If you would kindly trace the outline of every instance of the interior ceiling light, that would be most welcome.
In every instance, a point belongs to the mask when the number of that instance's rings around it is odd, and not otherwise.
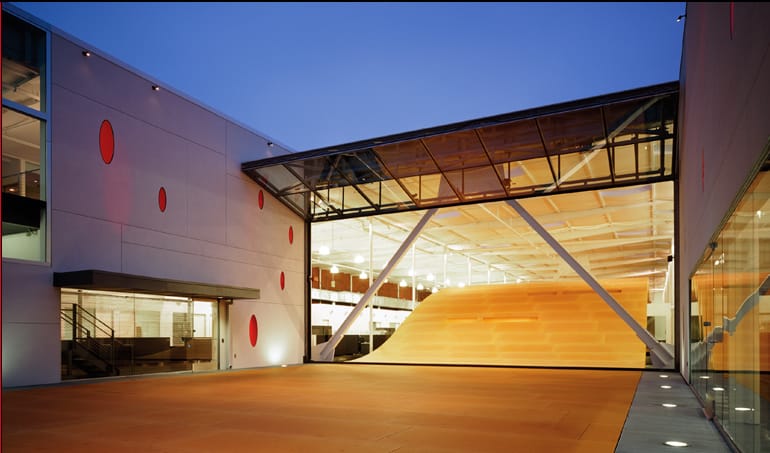
[[[424,285],[421,283],[420,282],[417,286],[417,290],[421,291],[424,290]]]
[[[335,274],[339,272],[339,268],[335,265],[332,265],[331,269],[330,267],[330,272],[333,274]]]
[[[399,284],[399,286],[404,287],[408,286],[406,281],[402,279]]]
[[[438,288],[434,286],[433,288],[432,286],[431,293],[435,293],[438,292]]]
[[[673,388],[669,385],[661,385],[660,388],[665,389],[670,389]]]
[[[677,407],[677,405],[672,403],[663,403],[662,406],[668,408],[672,408]]]
[[[435,280],[435,276],[431,273],[429,273],[428,275],[427,273],[426,279],[431,282],[433,282]]]
[[[717,392],[721,392],[725,390],[724,388],[720,387],[713,387],[713,390]]]
[[[668,375],[662,374],[660,375],[659,376],[659,377],[664,378],[668,378]]]
[[[330,251],[329,247],[324,245],[319,247],[318,252],[321,255],[329,255]]]
[[[735,410],[740,412],[749,411],[753,411],[754,409],[746,407],[736,407]]]
[[[354,260],[355,263],[358,264],[365,262],[363,256],[359,255],[355,255]]]
[[[677,447],[686,447],[689,445],[685,442],[679,441],[666,441],[664,444],[668,446]]]
[[[459,284],[458,282],[458,287],[460,288],[464,288],[466,286],[465,282],[460,282]]]
[[[704,380],[710,379],[710,376],[704,375],[703,375],[698,378],[702,379],[706,379]]]
[[[362,271],[359,276],[360,279],[366,279],[368,278],[368,274],[364,271]]]

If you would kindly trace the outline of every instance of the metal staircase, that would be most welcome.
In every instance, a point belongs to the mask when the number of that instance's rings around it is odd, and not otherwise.
[[[111,327],[77,304],[72,304],[70,308],[62,308],[60,314],[63,329],[68,335],[62,335],[62,379],[114,376],[120,374],[120,370],[116,365],[116,353],[121,344],[115,339],[114,331]]]

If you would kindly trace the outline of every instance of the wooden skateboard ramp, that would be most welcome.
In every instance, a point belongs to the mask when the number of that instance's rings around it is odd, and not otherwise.
[[[546,283],[487,285],[445,289],[426,298],[386,342],[377,349],[355,362],[390,363],[473,364],[542,366],[645,368],[646,347],[629,326],[583,281],[555,281]],[[648,289],[647,279],[625,279],[599,282],[641,326],[645,326]]]

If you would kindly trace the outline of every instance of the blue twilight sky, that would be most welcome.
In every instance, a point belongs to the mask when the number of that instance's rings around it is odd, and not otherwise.
[[[685,13],[685,3],[209,3],[137,3],[13,2],[19,7],[149,76],[296,151],[302,151],[590,97],[678,80],[684,22],[676,22],[676,17]]]

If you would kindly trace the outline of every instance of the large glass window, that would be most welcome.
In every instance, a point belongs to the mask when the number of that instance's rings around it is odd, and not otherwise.
[[[7,13],[2,14],[2,90],[3,98],[2,121],[2,153],[3,257],[37,261],[46,261],[46,117],[46,33]]]
[[[757,176],[716,238],[706,250],[699,266],[691,279],[691,339],[690,370],[691,382],[706,407],[743,452],[770,451],[770,249],[768,245],[770,226],[770,172],[764,171]]]
[[[214,370],[218,368],[218,302],[211,300],[197,300],[181,297],[62,289],[61,309],[62,379],[143,374],[176,371],[197,371]]]

